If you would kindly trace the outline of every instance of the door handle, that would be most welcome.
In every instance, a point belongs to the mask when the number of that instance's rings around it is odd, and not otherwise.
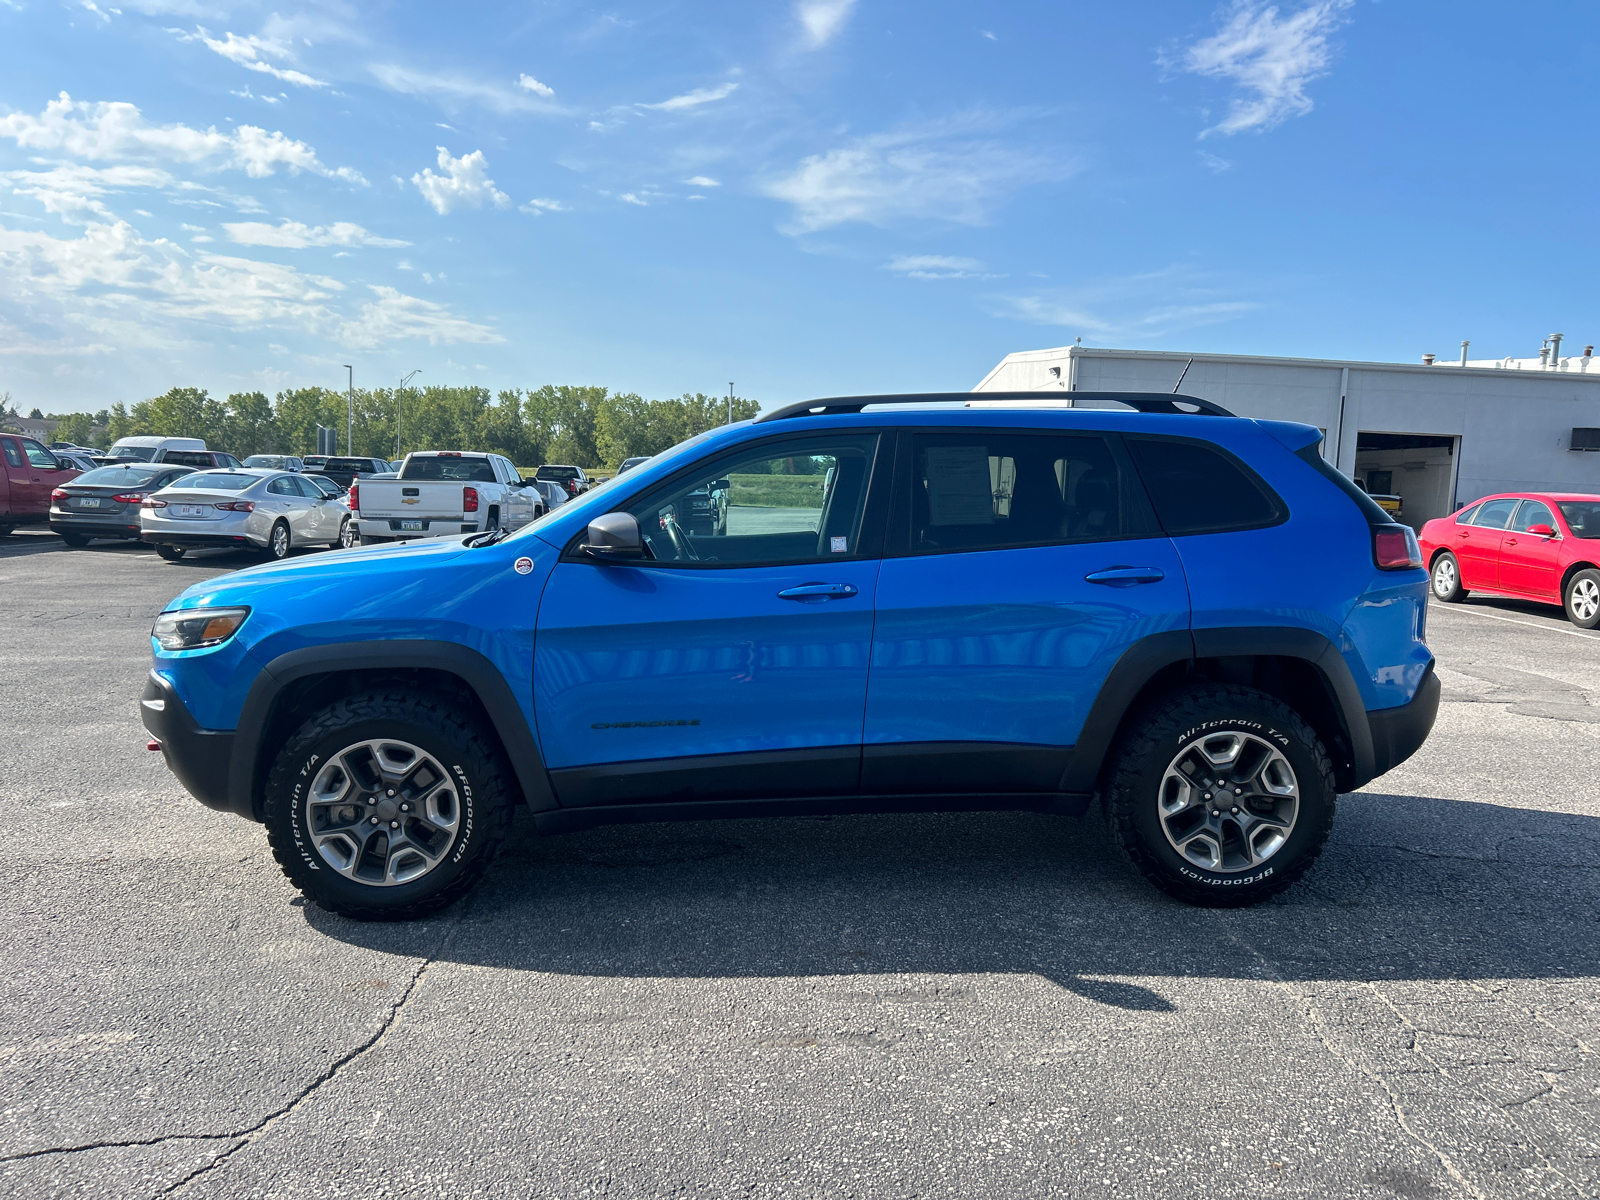
[[[1507,545],[1513,546],[1517,544],[1517,539],[1513,538],[1508,538],[1504,544]]]
[[[1469,538],[1471,534],[1467,531],[1463,530],[1458,532],[1458,538]]]
[[[854,585],[843,583],[808,583],[782,590],[776,594],[781,598],[790,599],[804,599],[813,597],[828,598],[842,598],[856,595],[859,591]]]
[[[1153,567],[1134,567],[1118,566],[1090,573],[1084,577],[1087,582],[1112,586],[1128,586],[1162,581],[1166,576],[1163,570]]]

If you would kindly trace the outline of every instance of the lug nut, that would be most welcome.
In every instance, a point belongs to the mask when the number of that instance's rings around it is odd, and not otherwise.
[[[400,806],[400,810],[403,812],[409,812],[410,807],[408,803],[402,803]]]
[[[393,829],[398,829],[400,824],[398,820],[390,821],[390,827]]]
[[[1242,795],[1242,788],[1236,787],[1234,790],[1235,795]]]
[[[1210,793],[1206,793],[1203,797],[1203,800],[1209,801],[1213,798]]]
[[[1231,810],[1232,814],[1237,815],[1240,811],[1238,807],[1233,807]]]
[[[370,806],[375,805],[377,801],[375,796],[369,796],[367,799],[367,804]]]
[[[395,789],[387,789],[387,796],[392,797],[396,795]]]
[[[375,816],[370,819],[370,823],[374,825],[379,824],[379,819]]]

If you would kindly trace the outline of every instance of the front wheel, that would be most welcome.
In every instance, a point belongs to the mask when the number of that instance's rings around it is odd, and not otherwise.
[[[1188,903],[1212,908],[1252,905],[1287,888],[1308,870],[1326,843],[1334,817],[1336,794],[1329,757],[1316,732],[1286,704],[1261,692],[1232,685],[1201,685],[1172,695],[1140,717],[1118,747],[1105,800],[1114,836],[1128,861],[1157,888]]]
[[[446,701],[390,691],[348,697],[316,713],[299,728],[276,758],[267,782],[264,816],[272,852],[289,880],[322,908],[359,920],[402,920],[424,916],[454,903],[477,883],[503,840],[512,815],[498,753],[472,720]]]
[[[1590,629],[1600,626],[1600,572],[1592,568],[1587,568],[1574,574],[1567,584],[1564,599],[1564,606],[1570,621],[1579,628]]]
[[[1459,603],[1467,598],[1469,592],[1462,586],[1459,565],[1455,555],[1447,551],[1439,555],[1432,568],[1431,586],[1434,596],[1441,601],[1451,603]]]

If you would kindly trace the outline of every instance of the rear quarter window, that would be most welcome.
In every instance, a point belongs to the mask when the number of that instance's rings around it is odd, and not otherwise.
[[[1288,518],[1287,506],[1261,478],[1231,454],[1212,444],[1190,439],[1125,436],[1125,442],[1165,532],[1170,536],[1236,531],[1275,525]]]

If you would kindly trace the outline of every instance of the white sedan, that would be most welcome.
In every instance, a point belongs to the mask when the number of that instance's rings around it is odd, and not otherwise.
[[[154,546],[162,558],[175,562],[191,549],[225,547],[257,550],[270,561],[283,560],[292,549],[305,546],[337,546],[343,544],[349,508],[299,474],[273,470],[236,468],[197,472],[181,477],[144,500],[140,516],[141,540]]]

